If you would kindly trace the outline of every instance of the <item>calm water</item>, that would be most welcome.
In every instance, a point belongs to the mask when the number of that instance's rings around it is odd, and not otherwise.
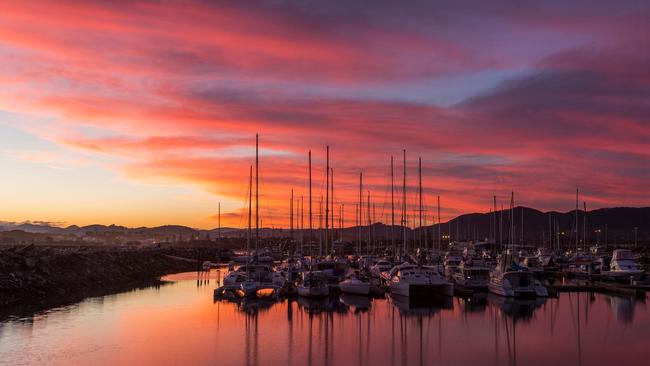
[[[254,301],[236,303],[223,301],[213,302],[212,296],[215,280],[197,283],[196,274],[183,274],[168,277],[176,282],[167,285],[86,300],[76,305],[56,309],[27,318],[13,319],[0,323],[0,365],[173,365],[188,364],[209,365],[486,365],[647,365],[650,354],[650,314],[646,302],[598,294],[562,294],[558,300],[506,302],[501,298],[487,296],[470,300],[455,298],[444,303],[410,304],[390,299],[369,299],[345,296],[319,301],[293,300],[277,303]]]

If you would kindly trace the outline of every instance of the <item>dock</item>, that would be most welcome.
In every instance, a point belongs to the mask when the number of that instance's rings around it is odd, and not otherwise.
[[[555,284],[551,285],[547,284],[546,286],[549,292],[597,292],[645,298],[646,296],[646,291],[650,290],[650,286],[645,284],[639,285],[632,285],[594,281],[589,281],[583,284],[577,284],[573,283],[569,284]]]

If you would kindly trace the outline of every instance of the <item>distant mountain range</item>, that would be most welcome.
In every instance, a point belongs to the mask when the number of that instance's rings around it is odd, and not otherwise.
[[[147,227],[129,228],[124,226],[112,225],[104,225],[96,224],[84,226],[73,225],[66,227],[61,227],[43,223],[37,224],[28,222],[24,223],[16,223],[0,221],[0,231],[20,230],[25,232],[56,235],[64,235],[68,234],[72,235],[109,234],[135,234],[145,236],[149,235],[154,236],[174,235],[186,237],[214,232],[216,233],[218,229],[210,230],[204,230],[178,225],[167,225],[155,227]],[[222,235],[237,229],[227,228],[221,228]]]
[[[619,207],[587,211],[585,227],[584,222],[585,215],[583,211],[578,212],[578,229],[581,238],[586,231],[588,242],[605,242],[605,234],[609,243],[633,242],[636,227],[638,242],[650,242],[650,207],[637,208]],[[212,238],[217,236],[217,229],[205,230],[176,225],[132,228],[114,225],[97,225],[60,227],[46,223],[37,223],[29,222],[17,223],[0,221],[0,231],[20,230],[26,232],[50,235],[89,236],[124,236],[138,238],[154,238],[172,240],[176,239],[203,238],[208,235]],[[545,212],[525,207],[517,207],[513,209],[514,225],[514,242],[520,242],[522,238],[526,242],[540,242],[548,239],[550,221],[554,233],[558,227],[565,241],[575,237],[575,210],[562,213],[553,211]],[[506,210],[493,213],[472,213],[459,216],[441,225],[441,235],[449,235],[452,240],[482,240],[489,237],[499,240],[499,222],[501,222],[501,237],[504,242],[509,240],[508,235],[510,224],[510,210]],[[369,228],[376,239],[391,239],[391,230],[399,242],[404,229],[399,226],[391,227],[382,223],[375,223]],[[355,240],[360,232],[363,241],[368,237],[368,226],[360,228],[356,227],[345,227],[342,233],[336,228],[335,237],[343,236],[344,240]],[[405,229],[410,240],[426,236],[430,241],[433,234],[437,236],[437,224],[418,229]],[[289,229],[260,228],[261,237],[274,237],[289,236]],[[222,237],[245,237],[246,229],[228,228],[221,228]],[[318,240],[319,231],[315,229],[314,234]],[[298,237],[301,233],[296,230],[293,236]]]

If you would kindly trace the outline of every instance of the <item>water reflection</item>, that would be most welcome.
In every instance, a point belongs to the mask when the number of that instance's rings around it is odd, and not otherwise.
[[[636,298],[622,297],[617,297],[611,296],[606,298],[606,300],[611,307],[612,312],[615,316],[617,321],[627,324],[632,324],[634,320],[635,310],[638,307],[642,306],[645,311],[645,299],[641,300]]]
[[[486,310],[488,294],[487,292],[481,292],[483,293],[478,293],[471,296],[460,297],[456,298],[456,302],[462,312],[467,313],[481,313]]]
[[[559,297],[542,300],[510,300],[485,294],[464,298],[434,299],[422,302],[396,296],[376,299],[345,295],[319,299],[293,298],[275,301],[268,299],[229,299],[214,301],[210,294],[216,285],[216,273],[210,276],[191,274],[167,278],[169,285],[87,300],[75,305],[0,323],[0,361],[11,365],[34,364],[140,364],[327,365],[518,365],[561,365],[636,364],[648,354],[647,340],[650,336],[650,316],[644,300],[587,293],[563,293]]]
[[[521,299],[507,298],[492,294],[488,294],[487,299],[489,305],[499,308],[504,315],[510,317],[524,321],[528,321],[533,318],[534,311],[546,303],[547,299],[543,298]]]
[[[355,312],[364,312],[369,310],[371,306],[371,298],[367,296],[356,295],[350,294],[341,294],[339,298],[341,303],[353,308]]]

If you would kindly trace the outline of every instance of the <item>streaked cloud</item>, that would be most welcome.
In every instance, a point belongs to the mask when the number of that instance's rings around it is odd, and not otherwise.
[[[6,2],[0,15],[0,83],[0,108],[24,117],[11,125],[67,151],[12,149],[4,151],[13,159],[55,166],[96,165],[137,182],[195,186],[228,203],[226,213],[238,212],[243,204],[255,133],[262,134],[262,167],[265,223],[284,224],[291,187],[301,196],[306,193],[306,153],[314,150],[316,196],[324,186],[324,145],[331,144],[337,201],[354,207],[359,171],[363,171],[375,202],[384,205],[389,177],[388,161],[393,154],[400,173],[402,148],[407,148],[409,184],[414,193],[416,157],[422,156],[428,205],[441,193],[446,217],[464,211],[487,210],[493,194],[504,196],[513,188],[525,204],[545,209],[567,209],[576,185],[581,187],[591,207],[618,205],[647,205],[646,189],[650,176],[650,139],[648,5],[641,1],[609,2],[552,2],[538,3],[474,2],[461,6],[453,2],[396,4],[392,2],[260,2],[254,5],[225,2],[116,2]],[[466,86],[448,85],[453,98],[443,98],[445,82],[469,82]],[[207,226],[206,214],[197,213],[196,226]],[[170,224],[178,217],[171,215],[166,218]],[[113,157],[111,164],[97,162]],[[60,189],[56,194],[75,195]]]

